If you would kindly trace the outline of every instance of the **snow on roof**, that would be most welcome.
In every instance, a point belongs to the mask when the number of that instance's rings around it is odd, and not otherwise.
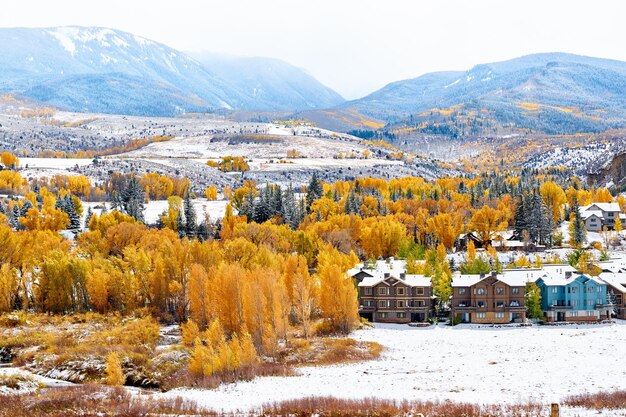
[[[372,275],[376,275],[376,273],[389,273],[389,274],[397,277],[406,271],[406,260],[400,260],[392,258],[385,260],[378,260],[372,264],[370,263],[360,263],[348,271],[348,275],[353,276],[362,271]]]
[[[357,285],[360,287],[371,287],[377,285],[382,282],[389,278],[395,278],[400,282],[412,287],[419,286],[423,287],[427,287],[431,286],[431,279],[422,275],[416,275],[412,274],[408,275],[392,275],[385,277],[385,272],[376,272],[374,276],[370,277],[366,277]]]
[[[602,281],[616,289],[621,292],[626,294],[626,273],[602,272],[599,277]]]
[[[429,277],[425,277],[424,275],[408,274],[410,275],[405,275],[405,277],[404,282],[408,285],[414,287],[418,286],[421,287],[427,287],[431,286],[431,278]]]
[[[581,218],[584,220],[586,220],[591,217],[595,216],[601,219],[603,216],[602,211],[596,210],[589,210],[587,211],[581,212]]]
[[[586,206],[584,206],[580,208],[581,212],[588,211],[589,209],[594,210],[598,209],[602,211],[609,212],[620,212],[621,210],[619,204],[614,202],[609,202],[611,203],[592,203]],[[596,209],[594,207],[594,206],[598,208]]]
[[[453,287],[467,287],[471,286],[475,284],[481,280],[481,276],[478,274],[458,274],[453,276],[453,279],[451,285]]]
[[[502,274],[497,276],[498,279],[503,282],[510,286],[525,286],[527,282],[533,282],[542,274],[542,269],[536,268],[526,268],[522,269],[514,269],[504,270]]]

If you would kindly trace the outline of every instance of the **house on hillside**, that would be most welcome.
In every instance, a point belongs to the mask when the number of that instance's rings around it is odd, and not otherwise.
[[[615,220],[619,217],[623,225],[626,220],[626,214],[621,213],[620,207],[618,203],[593,203],[586,206],[580,207],[580,214],[585,224],[586,230],[595,232],[602,231],[604,227],[611,229],[615,226]]]
[[[525,303],[525,288],[526,282],[531,281],[534,274],[541,270],[509,270],[500,275],[494,272],[488,275],[464,275],[458,274],[453,277],[452,284],[453,293],[451,311],[452,317],[462,322],[475,323],[497,323],[524,322],[526,310]]]
[[[369,276],[364,276],[358,284],[359,294],[359,312],[361,316],[372,322],[399,323],[424,323],[434,314],[434,300],[431,279],[420,275],[407,274],[396,269],[385,270],[381,269],[370,269],[366,271]]]
[[[546,321],[551,322],[572,322],[597,321],[610,318],[610,313],[614,307],[607,301],[607,283],[599,278],[573,271],[568,267],[560,268],[556,267],[551,269],[544,268],[543,275],[536,280],[536,284],[540,288],[542,297],[541,303]]]

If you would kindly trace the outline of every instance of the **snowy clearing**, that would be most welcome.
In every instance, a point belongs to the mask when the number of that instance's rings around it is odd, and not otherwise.
[[[558,327],[498,328],[462,325],[456,327],[432,326],[428,328],[412,328],[405,325],[388,325],[376,324],[376,328],[357,331],[353,334],[354,339],[376,341],[386,346],[382,357],[375,361],[334,366],[300,368],[301,375],[293,377],[264,377],[248,382],[225,385],[215,390],[200,390],[182,389],[163,394],[194,399],[202,406],[225,411],[254,409],[264,403],[311,396],[334,396],[344,398],[374,397],[393,399],[428,400],[450,400],[460,402],[482,403],[559,402],[569,395],[582,393],[626,389],[626,365],[622,357],[626,344],[626,322],[619,321],[610,325],[574,325]]]

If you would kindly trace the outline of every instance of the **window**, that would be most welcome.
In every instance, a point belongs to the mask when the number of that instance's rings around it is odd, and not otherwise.
[[[416,294],[419,295],[424,295],[424,288],[422,287],[418,287],[416,290]]]
[[[458,291],[459,295],[462,295],[466,293],[466,288],[459,288]]]
[[[484,319],[486,317],[486,313],[476,313],[476,318],[479,319]]]
[[[595,312],[593,311],[587,311],[587,316],[594,316],[595,314]]]
[[[519,307],[519,302],[517,301],[511,301],[510,304],[511,307]]]
[[[397,318],[406,318],[406,313],[397,313]]]
[[[504,307],[504,302],[502,301],[497,301],[496,303],[496,307],[500,308]]]
[[[387,288],[385,287],[379,287],[378,290],[378,294],[381,295],[387,295]]]
[[[578,305],[578,300],[572,300],[572,306],[575,307]]]
[[[504,319],[504,313],[500,312],[501,313],[495,313],[495,318],[498,319]]]
[[[576,311],[572,311],[571,313],[571,317],[578,317],[578,312]]]
[[[578,289],[577,287],[573,287],[572,289],[572,293],[575,294],[576,294]]]
[[[386,319],[388,317],[388,313],[378,313],[378,318],[381,319]]]
[[[365,302],[365,306],[368,307],[374,307],[375,305],[374,301],[372,300],[366,300]]]
[[[555,294],[558,292],[558,288],[556,287],[552,287],[552,293]]]
[[[383,300],[382,300],[378,302],[378,307],[381,308],[386,308],[387,306],[387,302]]]
[[[480,295],[484,295],[485,293],[485,289],[481,287],[476,289],[476,294]]]
[[[396,302],[397,309],[398,308],[404,308],[405,306],[405,302],[402,300],[400,300]]]
[[[421,300],[417,302],[417,306],[419,307],[423,307],[424,305],[423,300],[422,302]]]
[[[553,306],[557,306],[557,300],[553,300],[552,303]]]
[[[502,287],[496,287],[496,294],[500,295],[504,294],[504,288]]]
[[[405,289],[402,287],[398,287],[396,290],[396,294],[399,295],[405,295]]]
[[[478,307],[480,308],[484,308],[485,305],[483,301],[479,301],[478,303]]]
[[[519,288],[515,287],[517,288],[512,288],[512,294],[517,294],[515,295],[519,294]]]
[[[364,290],[364,295],[372,295],[372,288],[368,287],[367,286]]]

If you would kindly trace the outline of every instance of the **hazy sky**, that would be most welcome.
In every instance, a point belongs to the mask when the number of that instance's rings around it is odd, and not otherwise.
[[[311,1],[291,0],[90,0],[14,0],[1,5],[0,27],[77,25],[111,27],[131,32],[185,51],[208,51],[235,55],[276,57],[306,69],[319,80],[349,98],[362,96],[392,81],[415,77],[430,71],[471,68],[475,64],[496,61],[536,52],[559,51],[626,60],[625,1],[588,0],[315,0]]]

